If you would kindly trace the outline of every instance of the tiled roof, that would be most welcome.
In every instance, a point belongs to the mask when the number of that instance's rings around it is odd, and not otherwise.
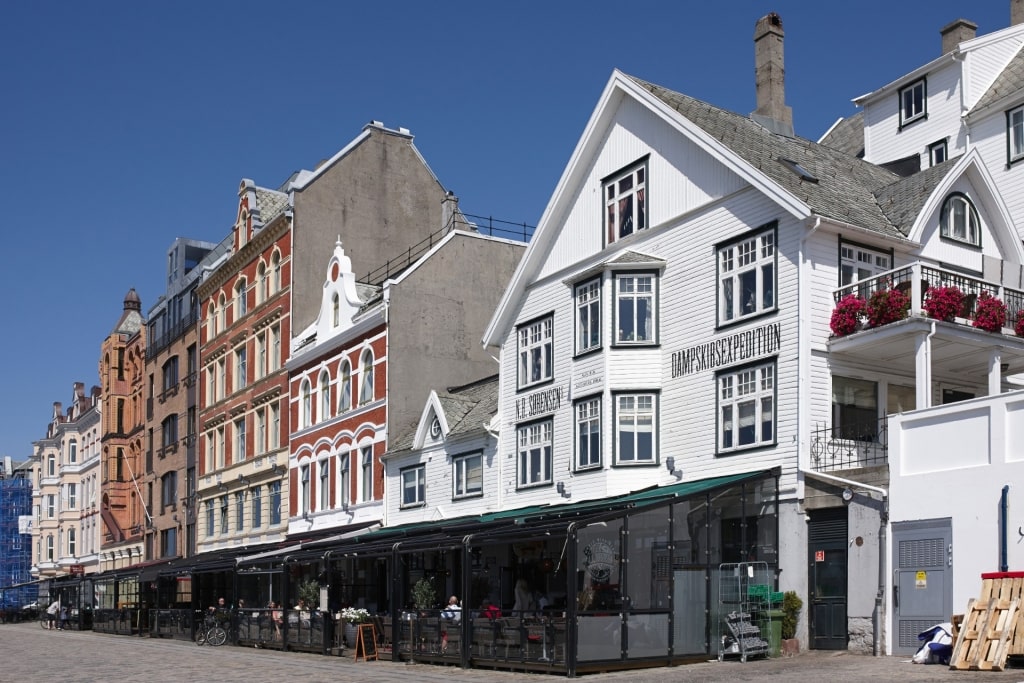
[[[901,238],[906,237],[880,208],[874,193],[900,179],[896,174],[835,149],[801,138],[775,134],[749,118],[630,76],[632,80],[723,144],[778,185],[808,205],[816,215],[859,226],[886,236]],[[817,181],[800,176],[787,161],[797,164]]]
[[[935,166],[901,179],[879,190],[876,195],[879,205],[890,221],[901,233],[908,234],[925,202],[935,188],[961,157],[959,156]]]
[[[853,116],[841,119],[819,140],[820,144],[852,156],[862,157],[864,153],[864,129],[863,110]]]
[[[988,89],[972,108],[972,112],[981,110],[1007,96],[1020,91],[1024,88],[1024,48],[1022,48],[1010,61]]]
[[[260,187],[256,187],[255,192],[257,203],[260,227],[267,225],[287,207],[288,203],[288,195],[281,192]]]
[[[436,391],[449,429],[447,437],[466,435],[482,429],[498,411],[498,376],[496,375],[459,387],[453,387],[445,391]],[[405,427],[392,441],[392,452],[407,451],[412,449],[419,423],[419,419]]]

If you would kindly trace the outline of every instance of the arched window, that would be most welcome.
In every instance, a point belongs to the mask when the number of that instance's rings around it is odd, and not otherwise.
[[[266,297],[266,293],[267,277],[265,264],[261,262],[257,268],[256,304],[258,305],[262,304]]]
[[[976,209],[966,195],[959,193],[953,193],[947,197],[942,207],[940,218],[940,232],[941,236],[980,247],[981,234],[980,223]]]
[[[304,379],[301,385],[300,426],[304,428],[311,426],[311,386],[308,379]]]
[[[360,390],[360,404],[370,403],[374,398],[373,359],[372,351],[368,349],[363,354],[361,359],[360,378],[361,385]]]
[[[215,303],[211,302],[208,308],[207,322],[208,328],[208,338],[212,339],[218,332]]]
[[[323,371],[320,376],[319,389],[320,396],[319,405],[319,421],[324,421],[330,418],[331,414],[330,387],[330,379],[327,372]]]
[[[338,294],[335,292],[332,296],[332,326],[337,328],[340,324],[340,302]]]
[[[352,375],[350,363],[346,360],[342,362],[340,371],[339,404],[338,402],[339,414],[351,409],[352,405]]]
[[[275,251],[272,256],[271,261],[271,276],[270,293],[271,295],[275,294],[281,290],[281,258],[279,252]]]
[[[235,299],[235,313],[234,320],[237,321],[247,314],[247,304],[246,295],[247,283],[245,279],[241,278],[236,284],[234,297]]]
[[[227,326],[226,308],[227,309],[225,296],[222,291],[219,297],[218,302],[218,328],[221,330],[225,330]]]

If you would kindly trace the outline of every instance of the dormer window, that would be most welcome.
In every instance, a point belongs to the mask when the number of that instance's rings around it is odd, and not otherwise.
[[[944,202],[940,217],[940,233],[942,237],[966,243],[975,246],[980,246],[980,222],[975,208],[968,197],[960,193],[952,193]]]
[[[611,244],[616,241],[648,227],[646,216],[646,160],[608,178],[604,182],[605,209],[607,244]]]
[[[927,102],[926,79],[921,79],[900,90],[900,128],[904,127],[910,123],[919,119],[927,118],[926,102]]]

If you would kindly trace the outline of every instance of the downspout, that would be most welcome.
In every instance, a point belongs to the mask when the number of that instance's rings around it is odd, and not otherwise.
[[[869,490],[881,495],[882,508],[880,512],[878,584],[875,601],[875,606],[872,617],[873,637],[873,656],[883,656],[883,650],[881,640],[881,617],[884,606],[884,598],[886,590],[887,572],[887,528],[889,520],[889,505],[887,489],[829,474],[809,470],[804,472],[804,476],[809,476],[826,482],[840,484],[852,490],[856,488]]]
[[[1002,487],[1000,502],[1000,572],[1006,572],[1009,570],[1008,563],[1008,498],[1009,484]]]

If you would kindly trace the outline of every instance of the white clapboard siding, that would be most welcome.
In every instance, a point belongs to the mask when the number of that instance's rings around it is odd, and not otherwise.
[[[564,218],[562,228],[540,273],[540,279],[571,266],[603,249],[605,211],[601,180],[648,155],[647,206],[648,225],[657,226],[695,208],[740,189],[743,183],[736,175],[712,159],[709,155],[634,100],[627,97],[618,110],[612,126],[605,133],[606,141],[599,155],[587,169],[580,184],[566,190],[574,199]]]
[[[983,268],[982,255],[1001,259],[1004,254],[1004,247],[1001,243],[1002,233],[993,234],[993,220],[1000,220],[999,216],[990,211],[991,205],[987,199],[989,194],[979,192],[967,177],[960,177],[953,184],[949,192],[958,192],[967,196],[977,209],[982,228],[981,235],[981,249],[952,240],[940,238],[941,204],[931,215],[927,216],[924,230],[920,238],[922,258],[937,263],[944,263],[958,266],[980,272]]]
[[[1007,138],[1006,115],[1004,111],[995,111],[982,120],[974,122],[971,129],[972,140],[981,155],[999,190],[1001,196],[1020,234],[1024,238],[1024,161],[1020,161],[1007,168]]]
[[[972,107],[987,91],[995,79],[1021,47],[1022,43],[1020,36],[1009,36],[1001,40],[987,40],[983,45],[966,53],[964,69],[968,75],[966,82],[968,89],[966,93],[968,109]]]

